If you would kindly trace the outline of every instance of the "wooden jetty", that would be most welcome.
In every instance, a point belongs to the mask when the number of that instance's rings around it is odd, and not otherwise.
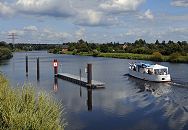
[[[57,77],[62,79],[65,80],[69,81],[76,84],[86,87],[91,87],[93,89],[105,88],[104,85],[104,83],[97,81],[93,80],[92,79],[91,84],[88,84],[87,78],[81,77],[81,78],[78,76],[66,73],[59,73],[58,72]]]

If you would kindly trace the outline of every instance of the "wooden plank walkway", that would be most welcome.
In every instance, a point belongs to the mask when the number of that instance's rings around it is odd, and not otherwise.
[[[87,80],[87,78],[81,77],[81,81],[80,78],[79,76],[78,76],[66,73],[59,73],[58,72],[57,77],[62,79],[65,80],[69,81],[76,84],[86,87],[88,87]],[[105,84],[101,82],[93,80],[92,81],[91,87],[94,89],[101,88],[106,88],[104,86]]]

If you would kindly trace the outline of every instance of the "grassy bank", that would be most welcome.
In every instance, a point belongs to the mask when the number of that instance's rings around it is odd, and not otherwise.
[[[61,121],[62,117],[62,105],[56,102],[53,98],[46,94],[42,92],[36,92],[34,88],[28,85],[21,88],[14,89],[10,87],[10,86],[6,79],[0,74],[0,125],[0,129],[7,130],[63,130],[64,126]]]
[[[164,56],[160,54],[154,54],[150,55],[146,54],[141,54],[125,53],[99,53],[97,54],[85,52],[81,52],[76,54],[76,55],[87,56],[89,56],[103,57],[114,58],[127,59],[138,60],[143,60],[154,61],[169,62],[184,63],[188,63],[188,55],[186,56],[181,56],[181,55],[177,53],[177,54],[175,53],[171,55],[168,56]],[[74,52],[68,52],[65,54],[74,54]]]

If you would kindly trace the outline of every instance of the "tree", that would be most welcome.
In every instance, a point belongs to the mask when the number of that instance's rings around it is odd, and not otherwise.
[[[158,40],[156,40],[155,44],[158,45],[160,44]]]
[[[102,44],[100,47],[100,51],[104,53],[106,53],[110,50],[108,50],[108,45],[106,44]]]
[[[81,39],[79,40],[78,41],[79,44],[84,44],[86,42],[82,39]]]

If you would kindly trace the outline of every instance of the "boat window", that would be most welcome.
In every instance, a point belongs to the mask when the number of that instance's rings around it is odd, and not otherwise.
[[[167,75],[168,74],[167,69],[155,69],[154,72],[156,75]]]
[[[152,69],[148,69],[148,74],[153,74],[153,70]]]
[[[163,75],[167,75],[168,74],[167,69],[161,69],[161,74]]]

